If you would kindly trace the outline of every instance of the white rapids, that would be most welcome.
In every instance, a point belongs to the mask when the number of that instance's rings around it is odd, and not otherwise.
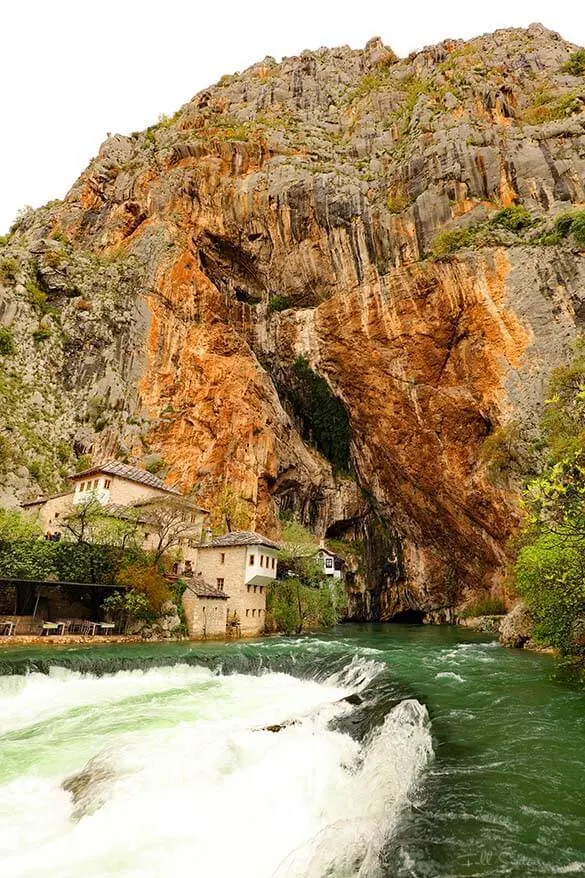
[[[364,687],[379,671],[375,662],[362,660],[323,684],[278,673],[221,676],[203,668],[185,666],[118,673],[100,677],[61,670],[45,675],[0,678],[0,873],[3,878],[106,878],[169,878],[193,875],[208,878],[343,878],[378,875],[379,852],[414,793],[418,777],[433,754],[427,711],[415,700],[404,701],[388,713],[384,722],[362,745],[344,733],[327,728],[330,721],[356,709],[341,698]],[[280,724],[280,732],[265,729]]]

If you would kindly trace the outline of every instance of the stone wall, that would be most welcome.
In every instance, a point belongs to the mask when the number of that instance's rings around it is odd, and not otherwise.
[[[226,634],[227,606],[227,601],[220,598],[211,598],[197,597],[188,587],[183,596],[183,606],[185,610],[188,631],[190,637],[206,639],[225,638]]]
[[[218,580],[223,579],[223,589],[228,596],[227,609],[230,619],[235,612],[239,618],[242,634],[248,636],[260,634],[264,631],[266,600],[266,586],[245,584],[249,547],[243,546],[217,547],[205,546],[200,548],[197,569],[210,586],[219,587]],[[264,547],[257,546],[253,548],[265,552]]]

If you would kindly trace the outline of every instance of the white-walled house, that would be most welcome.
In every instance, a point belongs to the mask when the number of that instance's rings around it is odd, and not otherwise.
[[[335,578],[336,579],[344,579],[344,562],[342,558],[335,553],[331,551],[324,546],[320,546],[316,557],[323,566],[323,571],[326,576]]]
[[[144,470],[115,461],[111,461],[69,476],[73,489],[69,491],[22,504],[22,508],[37,518],[47,532],[62,531],[67,517],[84,503],[96,502],[103,506],[105,514],[114,518],[126,518],[131,514],[136,522],[142,547],[146,550],[156,549],[158,541],[157,526],[157,506],[168,504],[174,505],[186,524],[173,548],[181,558],[182,568],[194,569],[197,558],[197,548],[200,542],[204,523],[209,513],[156,476]]]
[[[279,546],[264,536],[253,532],[231,532],[203,543],[199,546],[197,573],[211,587],[226,593],[228,597],[225,608],[225,626],[232,620],[237,620],[242,634],[250,636],[262,633],[264,629],[266,608],[266,590],[269,583],[276,579]]]

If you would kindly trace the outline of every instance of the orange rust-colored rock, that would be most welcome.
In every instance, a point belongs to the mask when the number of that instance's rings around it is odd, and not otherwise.
[[[550,371],[566,358],[584,309],[585,273],[583,254],[570,244],[542,247],[540,234],[568,204],[585,204],[584,114],[582,108],[554,123],[526,127],[523,115],[543,91],[560,98],[574,87],[560,68],[572,47],[537,25],[469,41],[448,41],[399,61],[377,41],[360,50],[320,50],[276,63],[271,58],[198,94],[171,119],[131,137],[111,136],[63,202],[23,218],[8,251],[22,263],[22,283],[7,294],[16,302],[22,374],[63,375],[58,412],[59,436],[40,424],[48,448],[66,440],[77,453],[118,454],[140,462],[158,454],[171,481],[211,506],[227,489],[239,498],[247,525],[277,535],[279,511],[291,511],[320,533],[376,541],[372,521],[388,529],[357,588],[377,594],[366,614],[376,618],[414,606],[438,614],[464,589],[489,589],[501,582],[506,562],[506,545],[518,522],[517,494],[491,483],[481,458],[484,439],[509,419],[535,424]],[[295,365],[302,357],[346,409],[351,437],[351,475],[337,473],[322,454],[309,418],[291,404]],[[40,278],[67,331],[40,347],[25,341],[35,315],[20,288],[30,276]],[[475,245],[434,262],[428,255],[438,232],[470,227]],[[492,222],[495,211],[515,203],[525,204],[536,224],[514,233]],[[80,292],[93,308],[82,313],[71,304]]]

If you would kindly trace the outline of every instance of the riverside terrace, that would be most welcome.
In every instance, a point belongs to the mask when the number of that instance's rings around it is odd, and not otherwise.
[[[112,629],[104,623],[102,606],[104,599],[114,590],[126,589],[125,585],[97,583],[52,581],[11,578],[0,578],[0,634],[34,636],[43,633],[61,633],[65,631],[82,634],[109,633]],[[72,624],[56,627],[57,623],[64,620]]]

